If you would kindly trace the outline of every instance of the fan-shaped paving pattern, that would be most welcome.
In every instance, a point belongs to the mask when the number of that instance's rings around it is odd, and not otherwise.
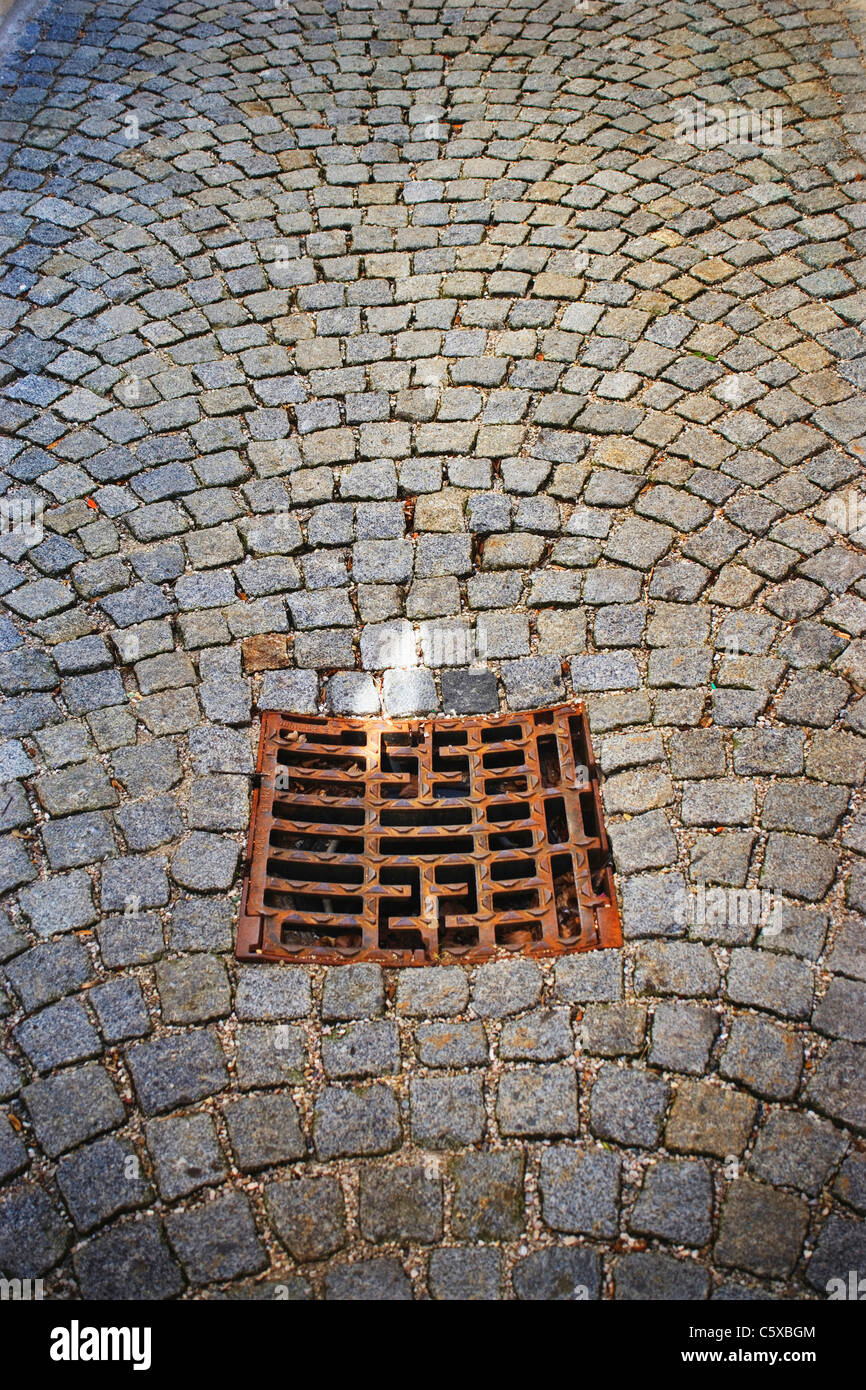
[[[526,4],[503,7],[56,1],[29,18],[3,62],[0,321],[3,452],[0,879],[8,1052],[0,1065],[0,1271],[72,1297],[824,1297],[831,1277],[864,1271],[863,943],[866,566],[862,455],[866,443],[862,24],[837,5]],[[236,967],[232,952],[258,709],[412,715],[537,707],[575,694],[589,710],[622,896],[627,948],[544,964],[510,958],[469,971]],[[696,110],[716,124],[737,108],[752,121],[753,142],[683,137]]]

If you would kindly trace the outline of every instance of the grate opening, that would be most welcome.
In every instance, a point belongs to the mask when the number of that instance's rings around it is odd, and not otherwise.
[[[450,958],[478,962],[501,950],[539,956],[622,944],[611,863],[587,721],[581,705],[496,717],[395,722],[267,713],[263,718],[237,950],[241,960],[290,960],[329,963],[361,959],[396,965],[418,965]]]

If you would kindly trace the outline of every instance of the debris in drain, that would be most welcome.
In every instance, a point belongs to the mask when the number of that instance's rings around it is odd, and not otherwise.
[[[609,845],[603,821],[597,776],[584,709],[578,704],[497,716],[393,721],[265,713],[263,718],[237,946],[238,959],[333,963],[364,959],[399,967],[449,960],[483,961],[502,949],[538,956],[622,945]]]

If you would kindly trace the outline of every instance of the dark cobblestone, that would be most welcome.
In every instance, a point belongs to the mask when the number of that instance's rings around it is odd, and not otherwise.
[[[465,973],[458,967],[447,967],[405,972],[399,976],[397,983],[396,1007],[398,1014],[411,1017],[447,1017],[461,1013],[467,1005],[469,996],[469,984]]]
[[[799,1255],[808,1222],[808,1209],[802,1199],[743,1178],[731,1186],[722,1207],[719,1236],[716,1245],[716,1257],[720,1264],[735,1267],[769,1277],[782,1277],[790,1273]]]
[[[454,1023],[424,1024],[418,1026],[416,1037],[418,1056],[424,1065],[437,1067],[461,1067],[475,1065],[486,1065],[489,1060],[489,1043],[482,1023]]]
[[[713,1009],[707,1006],[682,1003],[659,1004],[654,1012],[648,1061],[664,1069],[702,1075],[706,1070],[710,1053],[719,1029],[719,1020]]]
[[[373,1084],[365,1089],[353,1091],[335,1087],[325,1090],[317,1103],[314,1124],[314,1139],[319,1156],[324,1159],[345,1155],[387,1153],[399,1145],[402,1131],[397,1104],[392,1091],[382,1084]]]
[[[832,1280],[840,1281],[846,1297],[851,1297],[851,1269],[858,1273],[863,1267],[866,1252],[862,1223],[834,1215],[824,1225],[808,1267],[806,1277],[809,1284],[819,1293],[840,1296],[840,1283],[832,1284]]]
[[[344,1197],[338,1181],[332,1177],[295,1179],[269,1184],[265,1191],[265,1201],[270,1219],[276,1233],[294,1258],[301,1261],[322,1259],[334,1253],[346,1244],[347,1238]]]
[[[247,1199],[242,1193],[228,1193],[197,1209],[169,1212],[166,1217],[166,1226],[170,1242],[194,1286],[232,1279],[244,1274],[255,1274],[267,1265],[267,1256],[258,1238]]]
[[[772,1099],[790,1099],[796,1093],[803,1064],[803,1051],[800,1039],[774,1024],[757,1018],[743,1017],[734,1020],[728,1041],[720,1060],[719,1068],[722,1076],[741,1082],[759,1095]]]
[[[399,1072],[400,1068],[400,1050],[396,1024],[385,1020],[357,1023],[340,1035],[325,1036],[322,1041],[322,1057],[326,1074],[332,1078],[358,1078]]]
[[[178,1266],[168,1250],[161,1223],[154,1217],[147,1216],[140,1219],[128,1218],[96,1236],[74,1256],[74,1262],[84,1298],[116,1300],[124,1298],[155,1299],[169,1298],[180,1292],[183,1282]]]
[[[187,1195],[201,1187],[219,1182],[226,1174],[226,1165],[222,1154],[212,1118],[204,1114],[149,1121],[146,1131],[148,1147],[153,1159],[156,1179],[161,1195],[169,1200]]]
[[[373,965],[353,965],[342,971],[328,973],[322,1007],[324,1020],[339,1020],[371,1017],[382,1012],[384,1001],[383,975],[380,967]]]
[[[497,1102],[497,1116],[501,1131],[504,1135],[547,1136],[569,1136],[578,1133],[577,1098],[577,1085],[574,1071],[566,1065],[552,1065],[530,1069],[504,1072],[500,1081]]]
[[[531,961],[503,962],[481,966],[476,975],[473,987],[471,1001],[474,1012],[482,1018],[499,1018],[517,1013],[536,1004],[540,996],[542,982],[537,966]]]
[[[748,1141],[757,1112],[757,1102],[742,1093],[701,1080],[682,1082],[677,1086],[665,1132],[667,1146],[676,1152],[702,1153],[721,1158],[742,1153]]]
[[[244,1097],[227,1104],[224,1111],[231,1145],[238,1166],[242,1172],[255,1172],[267,1167],[305,1157],[307,1146],[300,1128],[296,1107],[290,1097],[277,1094]]]
[[[124,1108],[108,1073],[98,1063],[89,1063],[82,1067],[33,1082],[22,1090],[22,1097],[30,1114],[39,1143],[51,1157],[55,1157],[85,1140],[96,1136],[118,1126],[124,1120]]]
[[[520,1235],[523,1225],[523,1189],[524,1163],[522,1153],[510,1152],[470,1153],[455,1159],[451,1166],[455,1189],[451,1220],[452,1230],[457,1237],[475,1240],[510,1240]]]
[[[583,1018],[578,1030],[579,1045],[590,1055],[603,1057],[638,1056],[643,1050],[646,1025],[646,1008],[639,1004],[588,1005],[584,1011]]]
[[[598,1256],[589,1250],[559,1247],[546,1247],[521,1258],[515,1266],[513,1274],[514,1290],[520,1300],[553,1301],[570,1301],[576,1299],[597,1299],[600,1295],[600,1266]]]
[[[360,1226],[365,1237],[377,1243],[417,1241],[426,1244],[440,1241],[443,1230],[443,1200],[441,1179],[427,1176],[423,1167],[404,1166],[396,1168],[367,1168],[362,1176],[360,1196]]]
[[[479,1141],[484,1136],[485,1120],[480,1081],[472,1076],[418,1078],[410,1083],[411,1127],[413,1138],[419,1145],[436,1149],[462,1147]]]
[[[326,1277],[326,1299],[337,1301],[411,1301],[413,1296],[411,1283],[398,1259],[383,1257],[333,1267]]]
[[[830,1124],[791,1111],[778,1111],[768,1116],[761,1128],[749,1165],[750,1170],[758,1177],[775,1184],[793,1187],[815,1197],[823,1186],[828,1174],[845,1152],[845,1139]]]
[[[647,1252],[625,1254],[618,1257],[614,1269],[614,1298],[618,1300],[642,1301],[647,1300],[697,1300],[706,1298],[709,1286],[708,1272],[699,1264],[659,1253]]]
[[[208,1030],[182,1035],[175,1035],[134,1045],[128,1050],[127,1057],[139,1102],[145,1114],[151,1115],[197,1101],[222,1089],[229,1082],[224,1055],[217,1036]]]
[[[651,1147],[657,1143],[669,1097],[669,1088],[663,1080],[647,1074],[622,1070],[607,1064],[602,1069],[591,1093],[591,1128],[598,1137],[622,1143]]]
[[[713,1192],[711,1175],[706,1165],[700,1162],[661,1160],[646,1172],[637,1201],[629,1217],[630,1228],[634,1231],[684,1245],[702,1246],[710,1236]]]
[[[501,1296],[502,1270],[501,1253],[493,1249],[462,1249],[442,1248],[434,1251],[430,1257],[428,1280],[431,1296],[437,1300],[467,1301],[497,1301]]]
[[[620,1160],[617,1156],[602,1149],[588,1149],[584,1147],[559,1147],[546,1150],[542,1157],[540,1187],[544,1220],[553,1230],[602,1237],[611,1237],[617,1233],[620,1178]]]

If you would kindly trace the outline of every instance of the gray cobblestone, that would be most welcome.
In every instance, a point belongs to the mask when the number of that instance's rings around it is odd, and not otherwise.
[[[634,1144],[652,1147],[658,1140],[669,1097],[668,1084],[652,1075],[622,1070],[607,1063],[601,1070],[591,1093],[591,1127],[598,1137],[626,1144]]]
[[[731,1186],[722,1208],[719,1238],[716,1247],[716,1258],[721,1264],[747,1270],[759,1275],[780,1277],[789,1274],[799,1254],[808,1221],[808,1209],[801,1198],[743,1179]]]
[[[278,1236],[295,1259],[302,1261],[321,1259],[342,1248],[347,1240],[344,1198],[338,1182],[332,1177],[302,1178],[268,1184],[264,1193],[270,1219]]]
[[[319,1156],[324,1159],[345,1155],[386,1153],[396,1148],[401,1140],[401,1126],[398,1108],[393,1092],[381,1083],[375,1083],[365,1089],[353,1091],[336,1087],[326,1089],[317,1103],[314,1124],[314,1139]]]

